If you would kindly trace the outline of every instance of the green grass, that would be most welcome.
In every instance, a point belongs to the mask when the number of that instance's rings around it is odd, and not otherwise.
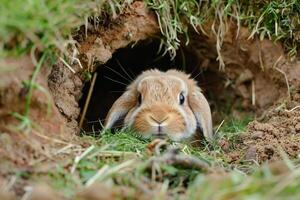
[[[208,21],[214,20],[218,23],[224,24],[227,19],[231,17],[240,25],[248,26],[250,31],[262,38],[266,38],[283,41],[287,49],[292,55],[296,54],[297,49],[293,34],[298,31],[300,19],[300,2],[297,0],[249,1],[241,0],[217,0],[211,1],[179,0],[145,0],[148,6],[156,11],[158,16],[161,31],[164,37],[163,43],[168,51],[175,56],[176,50],[181,44],[182,34],[186,38],[185,42],[188,43],[189,38],[188,31],[191,28],[201,32],[197,27],[202,25]],[[53,1],[47,0],[16,1],[4,0],[0,6],[0,55],[15,55],[30,52],[32,48],[36,48],[41,51],[47,48],[51,48],[58,49],[64,52],[66,47],[71,44],[70,35],[76,31],[78,27],[85,24],[88,17],[98,17],[105,13],[115,16],[122,10],[125,0],[104,1],[100,0],[87,0],[83,1],[75,0],[57,0]],[[220,32],[215,36],[222,41],[222,36]]]
[[[300,194],[299,188],[300,184],[300,170],[298,166],[293,169],[286,169],[286,171],[278,174],[272,170],[269,166],[265,166],[248,176],[244,174],[237,172],[233,171],[225,176],[217,178],[203,175],[199,175],[193,184],[189,189],[188,194],[188,199],[214,199],[216,200],[233,199],[293,199],[299,196]],[[285,163],[281,163],[282,169],[286,167]]]
[[[286,50],[291,57],[296,57],[298,48],[297,42],[293,36],[293,34],[299,31],[300,17],[300,2],[297,0],[280,0],[266,1],[260,0],[256,1],[236,0],[218,0],[210,1],[180,0],[147,0],[149,6],[156,11],[159,18],[159,22],[164,39],[162,42],[166,47],[166,51],[169,51],[174,57],[177,49],[183,43],[181,35],[185,35],[185,45],[189,42],[188,30],[192,28],[198,32],[202,31],[201,26],[205,23],[215,21],[214,32],[218,42],[216,48],[219,55],[218,59],[220,63],[220,65],[224,67],[222,56],[220,50],[222,47],[225,26],[229,18],[233,18],[238,26],[244,26],[248,27],[252,37],[256,35],[261,39],[267,38],[275,41],[279,40],[283,42]]]
[[[138,191],[140,185],[151,188],[154,185],[165,185],[165,189],[168,193],[159,193],[155,190],[156,198],[166,198],[167,194],[176,194],[178,190],[184,188],[186,191],[179,199],[214,199],[218,200],[231,199],[291,199],[300,194],[298,188],[300,185],[300,174],[299,161],[291,161],[287,159],[281,163],[270,165],[264,165],[260,167],[253,163],[228,163],[225,158],[227,153],[223,151],[215,144],[204,145],[200,147],[193,147],[186,143],[170,143],[170,146],[178,148],[181,155],[193,156],[209,164],[209,171],[185,168],[181,166],[161,163],[157,166],[160,171],[151,171],[148,167],[151,160],[160,156],[150,153],[148,147],[150,140],[145,140],[132,131],[128,130],[112,133],[108,131],[98,138],[87,136],[82,138],[91,146],[85,147],[78,156],[84,155],[77,164],[74,171],[72,171],[75,158],[68,158],[68,160],[64,160],[64,164],[59,164],[46,175],[46,179],[53,188],[69,198],[73,198],[78,190],[88,186],[92,183],[98,182],[106,184],[109,183],[110,187],[126,186]],[[232,137],[244,131],[249,119],[239,120],[232,119],[225,122],[219,131],[223,138],[228,139],[233,142]],[[34,175],[30,174],[25,177],[34,181],[45,179],[45,175]],[[207,148],[212,148],[209,152]],[[152,186],[148,185],[150,182]]]
[[[49,0],[17,0],[15,1],[5,0],[1,2],[0,9],[1,16],[0,17],[0,55],[5,56],[14,56],[29,52],[35,49],[42,51],[49,49],[53,50],[53,53],[65,53],[67,46],[75,42],[72,42],[71,33],[86,23],[86,19],[90,16],[101,15],[102,7],[108,7],[100,0],[87,1],[71,0],[57,0],[53,1]]]

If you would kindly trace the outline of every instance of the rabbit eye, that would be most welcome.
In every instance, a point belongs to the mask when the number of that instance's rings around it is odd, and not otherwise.
[[[142,96],[139,92],[138,97],[138,105],[141,105],[142,101]]]
[[[179,97],[179,101],[180,105],[184,105],[183,104],[185,100],[185,98],[183,94],[184,93],[180,93]]]

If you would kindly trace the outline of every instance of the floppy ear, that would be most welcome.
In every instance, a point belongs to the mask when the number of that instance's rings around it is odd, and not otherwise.
[[[190,106],[194,114],[198,124],[200,124],[201,128],[202,128],[203,134],[206,138],[211,139],[212,139],[213,135],[213,133],[212,120],[210,107],[206,99],[202,93],[201,94],[200,90],[193,91],[192,90],[188,97],[189,99]]]
[[[122,96],[117,99],[109,111],[106,117],[104,127],[106,129],[112,128],[115,123],[121,118],[125,116],[129,111],[129,110],[135,106],[136,102],[136,97],[132,91],[126,91],[126,92],[122,94]]]

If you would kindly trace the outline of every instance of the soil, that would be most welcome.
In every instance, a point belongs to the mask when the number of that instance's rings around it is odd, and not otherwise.
[[[289,111],[281,110],[276,112],[272,112],[269,116],[270,119],[266,122],[262,122],[254,121],[249,124],[248,127],[247,133],[243,139],[243,143],[248,146],[247,153],[252,155],[247,158],[254,158],[261,163],[267,161],[275,161],[284,158],[285,154],[290,158],[297,158],[300,154],[300,110]]]
[[[215,99],[220,102],[229,97],[226,88],[231,87],[235,93],[230,98],[234,99],[231,108],[232,115],[241,108],[245,111],[255,111],[257,118],[248,125],[246,133],[240,139],[239,150],[227,153],[229,162],[234,162],[242,159],[255,160],[260,163],[268,161],[274,161],[282,159],[285,153],[290,158],[297,158],[300,154],[300,132],[299,128],[300,112],[299,108],[300,102],[300,61],[296,60],[292,61],[286,56],[280,43],[275,43],[268,40],[260,40],[256,38],[249,40],[249,32],[247,28],[242,27],[239,31],[234,23],[228,23],[224,33],[224,38],[221,53],[225,68],[219,68],[219,62],[214,61],[218,54],[216,50],[216,36],[210,31],[211,23],[204,27],[206,34],[199,37],[206,42],[198,43],[199,35],[195,35],[187,49],[196,59],[200,61],[198,65],[204,67],[217,71],[228,79],[223,84],[223,91],[219,88],[215,91],[216,87],[208,88],[218,94]],[[222,148],[229,146],[228,141],[221,141]],[[235,103],[237,99],[241,99],[241,103],[237,105]]]
[[[72,138],[72,134],[65,127],[65,121],[51,99],[48,94],[39,90],[34,90],[31,100],[29,115],[31,122],[31,127],[28,127],[25,132],[18,128],[21,122],[11,114],[14,113],[24,114],[25,106],[25,97],[28,91],[24,86],[24,82],[30,80],[31,74],[34,68],[31,57],[24,56],[18,60],[7,59],[1,61],[1,66],[5,66],[13,70],[2,73],[0,73],[0,120],[0,147],[1,173],[15,168],[10,168],[11,165],[18,167],[27,168],[33,160],[45,155],[54,148],[54,149],[59,148],[58,142],[53,141],[52,136],[58,140],[67,141]],[[37,76],[36,83],[47,91],[49,91],[47,84],[47,79],[45,79],[45,74],[49,74],[48,66],[44,66],[41,73]]]

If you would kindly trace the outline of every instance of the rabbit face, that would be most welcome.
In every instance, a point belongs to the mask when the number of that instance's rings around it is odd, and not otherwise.
[[[153,136],[158,137],[168,137],[173,140],[178,141],[192,136],[196,132],[197,126],[201,128],[204,136],[211,139],[213,133],[211,115],[209,104],[194,80],[184,73],[176,70],[170,70],[166,72],[162,72],[158,70],[148,70],[139,75],[127,88],[126,92],[114,103],[107,116],[105,124],[105,128],[111,128],[116,121],[122,117],[125,117],[124,122],[124,126],[129,126],[145,137]]]
[[[188,88],[185,82],[176,76],[170,75],[163,74],[159,75],[147,76],[138,83],[137,88],[137,103],[134,108],[130,110],[125,119],[125,125],[132,127],[139,133],[147,137],[151,136],[158,137],[168,137],[173,140],[178,141],[185,138],[189,138],[195,131],[197,126],[196,123],[196,119],[191,110],[188,104],[187,93],[188,95]]]

